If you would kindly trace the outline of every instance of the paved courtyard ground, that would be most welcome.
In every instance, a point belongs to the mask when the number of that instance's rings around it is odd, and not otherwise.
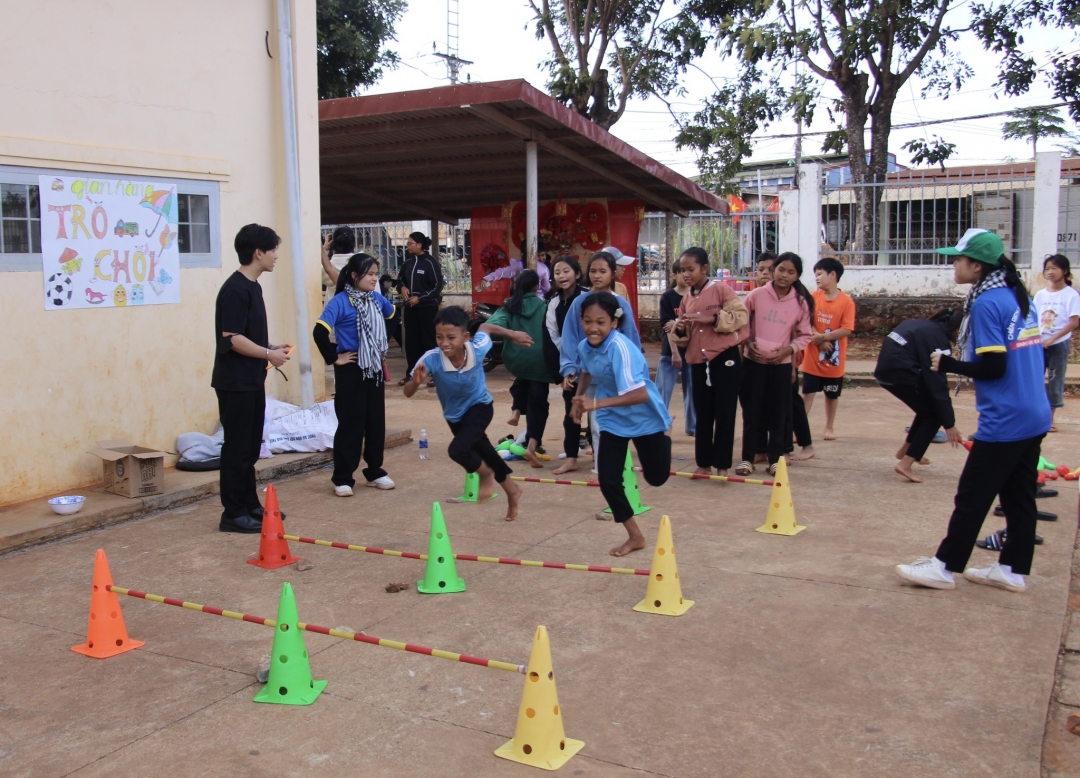
[[[684,595],[697,604],[679,619],[635,613],[647,582],[639,577],[459,562],[467,593],[424,597],[414,590],[422,562],[292,544],[315,568],[266,571],[244,563],[257,547],[257,537],[217,533],[217,499],[5,555],[0,566],[0,772],[6,776],[527,776],[538,771],[493,757],[492,751],[512,736],[523,683],[520,675],[306,633],[314,676],[330,684],[310,708],[252,704],[258,659],[269,653],[273,632],[265,627],[121,597],[128,631],[147,645],[104,662],[68,650],[84,639],[94,550],[106,549],[117,585],[273,618],[282,581],[293,582],[302,621],[524,664],[536,625],[548,627],[566,734],[587,744],[560,772],[571,776],[1065,776],[1080,763],[1080,751],[1056,719],[1054,764],[1043,773],[1044,734],[1068,606],[1076,528],[1076,484],[1040,506],[1060,513],[1061,521],[1038,525],[1047,542],[1038,548],[1028,593],[1020,595],[960,582],[951,593],[912,588],[895,577],[893,566],[933,552],[944,530],[965,452],[935,444],[922,486],[908,483],[891,472],[909,412],[878,388],[848,388],[842,397],[837,442],[818,442],[818,458],[791,467],[795,508],[807,530],[792,538],[755,533],[766,515],[767,488],[674,479],[661,488],[642,487],[649,549],[628,558],[626,565],[648,567],[660,516],[671,518]],[[414,444],[388,451],[386,466],[399,488],[388,492],[360,488],[352,499],[336,498],[326,468],[276,484],[290,533],[393,549],[425,551],[432,502],[461,493],[462,471],[444,455],[449,436],[432,390],[407,401],[395,389],[388,404],[389,425],[428,429],[433,458],[420,462]],[[455,552],[604,565],[622,530],[592,517],[604,505],[598,489],[524,484],[523,517],[512,523],[502,522],[503,500],[484,506],[443,504]],[[1080,466],[1080,401],[1071,399],[1044,451],[1055,462]],[[509,379],[501,367],[489,376],[497,406],[492,436],[506,434]],[[679,469],[692,469],[692,444],[677,418],[674,451]],[[957,399],[960,430],[975,430],[972,395]],[[545,442],[557,454],[561,431],[556,413]],[[406,592],[387,594],[383,587],[398,580],[414,582]],[[810,421],[820,435],[823,408],[819,402]],[[989,563],[992,554],[976,549],[972,561]],[[1004,524],[989,517],[984,535]],[[519,461],[516,474],[538,475]]]

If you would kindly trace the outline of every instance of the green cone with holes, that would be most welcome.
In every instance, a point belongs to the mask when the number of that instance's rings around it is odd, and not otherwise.
[[[623,475],[623,487],[626,498],[633,510],[635,516],[643,514],[651,510],[651,507],[644,506],[641,501],[640,493],[637,475],[633,468],[633,461],[628,446]],[[610,514],[613,511],[609,508],[603,512]]]
[[[301,631],[298,627],[298,614],[291,583],[285,582],[282,587],[271,657],[271,663],[267,684],[254,698],[254,702],[293,705],[311,705],[326,687],[327,681],[313,681],[308,656]]]
[[[440,504],[436,501],[432,506],[431,526],[424,579],[417,582],[417,589],[420,593],[433,594],[459,592],[466,591],[465,581],[458,576],[454,557]]]

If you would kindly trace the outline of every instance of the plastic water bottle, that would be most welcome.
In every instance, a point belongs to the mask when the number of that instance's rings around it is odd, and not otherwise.
[[[425,429],[421,429],[419,436],[419,456],[421,460],[427,460],[429,459],[427,434]]]

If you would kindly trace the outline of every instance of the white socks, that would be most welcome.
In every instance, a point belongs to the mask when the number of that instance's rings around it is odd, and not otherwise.
[[[999,567],[1005,579],[1010,583],[1016,586],[1022,586],[1026,583],[1022,574],[1013,573],[1010,565],[999,564]]]

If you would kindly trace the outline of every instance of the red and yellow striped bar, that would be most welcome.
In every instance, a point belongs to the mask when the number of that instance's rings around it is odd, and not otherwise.
[[[359,642],[471,664],[525,674],[526,665],[519,665],[436,649],[413,644],[389,640],[367,635],[298,622],[297,626],[303,630]],[[111,592],[160,603],[271,627],[277,627],[276,620],[221,609],[112,585],[107,587]]]
[[[561,485],[573,485],[599,487],[599,483],[595,481],[581,481],[561,479],[552,479],[533,477],[510,476],[511,480],[522,482],[526,482]]]
[[[739,483],[756,485],[773,486],[774,482],[758,479],[752,479],[734,476],[718,476],[670,471],[670,475],[683,477],[692,479]]]
[[[646,569],[637,569],[550,562],[459,554],[454,554],[454,559],[460,561],[468,561],[533,567],[607,573],[648,576],[651,572]],[[427,555],[410,552],[397,551],[316,539],[292,535],[284,534],[280,537],[286,540],[348,550],[407,558],[427,561]]]

